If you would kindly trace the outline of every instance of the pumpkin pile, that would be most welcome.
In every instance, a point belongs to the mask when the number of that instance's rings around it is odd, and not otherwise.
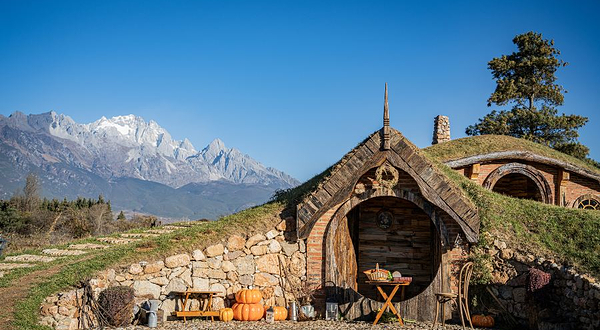
[[[257,289],[245,289],[239,291],[236,295],[236,303],[232,306],[233,314],[233,319],[240,321],[258,321],[263,317],[264,313],[264,307],[260,302],[262,298],[261,292]]]

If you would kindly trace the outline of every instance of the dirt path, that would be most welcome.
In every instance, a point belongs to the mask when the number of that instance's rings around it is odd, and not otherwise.
[[[0,329],[11,329],[14,319],[15,305],[19,302],[27,298],[32,288],[36,285],[46,280],[50,277],[60,272],[63,267],[75,263],[81,262],[90,258],[94,255],[87,255],[86,257],[53,266],[49,268],[30,272],[20,278],[16,279],[7,287],[0,288],[0,295],[2,302],[2,308],[0,308]]]

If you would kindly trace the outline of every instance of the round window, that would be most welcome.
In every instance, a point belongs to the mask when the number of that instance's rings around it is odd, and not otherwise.
[[[577,207],[581,209],[591,209],[596,210],[600,209],[600,203],[599,201],[595,199],[587,198],[588,199],[583,199],[580,201],[579,202]]]

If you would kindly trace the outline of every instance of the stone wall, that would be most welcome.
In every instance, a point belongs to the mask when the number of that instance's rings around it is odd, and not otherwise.
[[[492,274],[494,284],[491,289],[501,302],[516,319],[525,326],[534,324],[533,329],[589,329],[600,329],[600,286],[593,277],[579,274],[572,268],[561,265],[553,261],[535,257],[509,248],[505,242],[495,239],[493,247],[486,251],[492,258],[494,270]],[[550,274],[551,278],[541,295],[535,296],[527,291],[527,275],[531,267],[538,269]]]
[[[159,315],[163,315],[163,321],[174,311],[180,309],[179,303],[171,292],[189,289],[217,291],[222,293],[213,299],[213,306],[217,309],[232,305],[235,301],[234,294],[242,289],[251,287],[260,289],[263,294],[263,304],[285,306],[285,296],[289,300],[293,295],[292,285],[297,287],[306,280],[306,247],[303,241],[288,241],[285,237],[293,237],[293,230],[287,231],[285,219],[272,230],[262,234],[257,234],[249,237],[233,235],[221,243],[209,246],[202,250],[196,250],[190,254],[186,253],[169,256],[161,260],[135,263],[121,269],[111,269],[103,271],[90,281],[91,286],[96,297],[104,289],[110,286],[128,286],[134,288],[137,305],[149,299],[160,299]],[[77,329],[83,322],[80,305],[83,289],[79,288],[47,297],[41,307],[41,324],[60,329]],[[193,300],[192,307],[198,307],[198,300]]]

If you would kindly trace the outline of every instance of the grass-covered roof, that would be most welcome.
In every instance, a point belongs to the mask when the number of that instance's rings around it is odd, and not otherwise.
[[[563,153],[538,143],[523,139],[500,135],[480,135],[482,136],[466,137],[430,146],[426,148],[422,149],[427,155],[436,160],[443,163],[474,156],[509,151],[522,151],[549,158],[569,164],[596,175],[600,175],[600,169],[593,165],[585,161]]]

